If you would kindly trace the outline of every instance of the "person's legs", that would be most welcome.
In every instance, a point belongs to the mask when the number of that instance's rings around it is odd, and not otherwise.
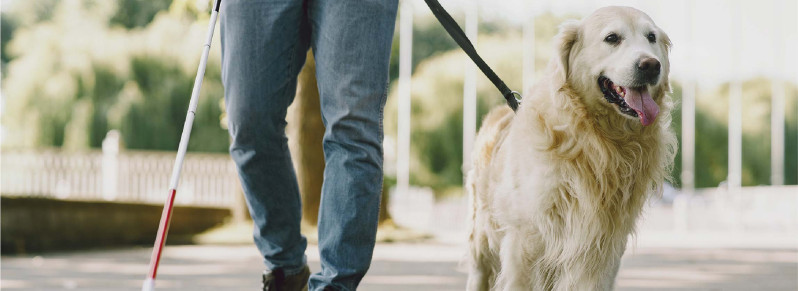
[[[312,26],[312,43],[315,59],[322,114],[326,129],[323,141],[326,164],[319,218],[319,243],[322,271],[311,276],[309,290],[321,290],[328,285],[339,290],[354,290],[369,268],[374,247],[383,177],[382,123],[383,109],[387,93],[389,60],[398,0],[311,0],[309,13]]]
[[[221,12],[222,78],[225,89],[226,110],[228,115],[229,132],[232,138],[230,153],[237,166],[249,210],[255,224],[254,241],[263,256],[267,268],[291,275],[301,272],[306,262],[305,254],[307,241],[300,233],[301,205],[298,187],[285,135],[286,111],[295,94],[298,73],[304,63],[309,43],[310,28],[307,21],[306,8],[301,0],[270,0],[252,1],[226,0],[222,2]]]

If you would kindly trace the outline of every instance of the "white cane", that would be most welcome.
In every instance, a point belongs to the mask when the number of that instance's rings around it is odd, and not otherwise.
[[[211,16],[206,39],[197,73],[181,138],[169,185],[169,191],[167,199],[164,206],[150,262],[148,275],[143,284],[142,291],[149,291],[154,290],[155,280],[159,263],[170,223],[173,206],[182,166],[186,153],[192,128],[199,95],[205,71],[211,43],[216,22],[218,15],[221,0],[216,0]]]

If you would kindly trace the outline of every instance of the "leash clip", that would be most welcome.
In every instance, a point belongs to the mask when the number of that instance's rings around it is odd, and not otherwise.
[[[521,102],[523,98],[521,94],[519,92],[515,91],[511,91],[511,95],[515,98],[516,102],[520,105]]]
[[[511,91],[506,95],[504,97],[508,105],[514,112],[517,111],[517,110],[521,103],[522,99],[523,98],[519,92],[515,91]]]

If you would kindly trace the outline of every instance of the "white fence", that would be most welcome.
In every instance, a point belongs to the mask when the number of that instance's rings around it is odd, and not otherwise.
[[[139,151],[104,151],[69,152],[53,149],[41,149],[9,150],[0,151],[0,194],[4,196],[15,196],[38,197],[77,200],[95,200],[161,204],[167,196],[168,184],[175,158],[175,152]],[[234,165],[228,154],[206,154],[188,153],[184,163],[175,203],[179,205],[230,207],[234,206],[240,193],[237,185],[238,181]]]
[[[674,209],[675,215],[683,215],[685,220],[689,220],[687,228],[695,230],[714,230],[723,229],[739,231],[744,230],[777,231],[794,233],[798,232],[798,186],[794,185],[784,186],[762,186],[742,187],[737,189],[724,187],[699,189],[693,196],[683,195],[682,200],[674,203]]]

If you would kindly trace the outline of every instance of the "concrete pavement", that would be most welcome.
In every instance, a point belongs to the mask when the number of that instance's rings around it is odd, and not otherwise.
[[[779,229],[757,229],[713,227],[695,227],[676,231],[673,210],[669,207],[654,207],[648,209],[637,234],[629,243],[616,283],[617,290],[625,291],[632,290],[798,290],[798,232]],[[395,203],[394,207],[406,207],[393,212],[397,218],[419,230],[434,235],[435,239],[416,243],[377,244],[371,269],[358,290],[373,291],[435,291],[464,290],[467,275],[458,268],[458,263],[465,253],[467,203],[461,200],[436,204],[420,214],[416,203]],[[147,271],[151,248],[123,248],[117,249],[50,253],[18,256],[3,256],[0,260],[0,289],[5,290],[139,290]],[[251,225],[240,225],[215,232],[216,240],[205,240],[205,245],[168,245],[164,252],[156,286],[158,290],[258,290],[263,264],[251,240]],[[306,252],[312,271],[319,271],[318,250],[312,244]],[[698,212],[690,217],[697,222],[711,221],[711,212]]]
[[[628,250],[617,280],[617,290],[798,290],[798,249],[731,249],[639,247]],[[3,290],[138,290],[146,273],[150,248],[126,248],[121,249],[52,253],[39,255],[3,256],[1,261],[0,286]],[[260,283],[259,273],[263,266],[253,245],[187,245],[166,247],[156,286],[158,290],[256,290]],[[420,243],[379,244],[376,249],[372,268],[362,283],[360,290],[371,291],[410,290],[414,291],[433,290],[464,290],[466,274],[458,270],[458,262],[463,253],[464,245],[428,242]],[[311,246],[308,251],[308,259],[314,272],[320,269],[317,249]]]

